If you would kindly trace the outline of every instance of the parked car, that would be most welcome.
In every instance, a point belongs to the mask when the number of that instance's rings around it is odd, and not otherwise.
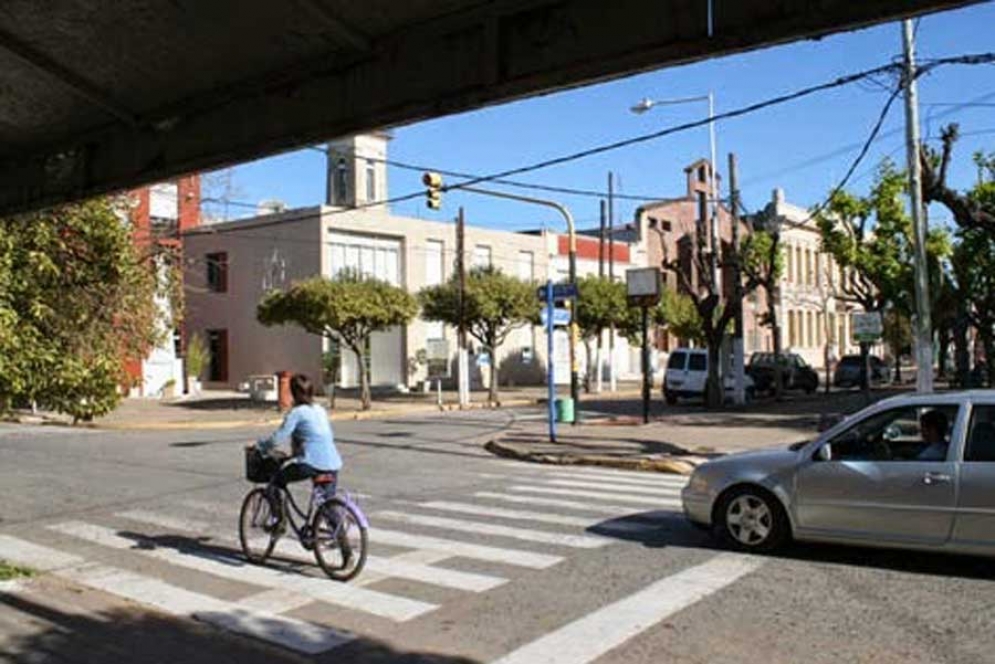
[[[794,389],[803,390],[807,393],[812,393],[818,388],[819,380],[817,372],[798,355],[793,353],[781,353],[780,360],[782,371],[782,379],[785,389]],[[762,352],[756,352],[751,355],[747,370],[754,382],[756,391],[761,393],[766,392],[774,392],[776,383],[776,362],[774,353]]]
[[[864,365],[860,355],[846,355],[841,358],[834,372],[833,384],[837,387],[858,387],[862,384],[865,373]],[[870,355],[869,359],[871,371],[871,385],[883,385],[890,384],[891,380],[890,369],[879,356]]]
[[[764,551],[773,549],[791,539],[955,552],[995,556],[995,389],[931,395],[906,395],[883,400],[840,421],[814,439],[785,448],[731,455],[703,464],[696,469],[682,493],[683,509],[691,523],[710,529],[726,543],[742,550]],[[927,413],[934,424],[920,431],[920,418]]]
[[[708,373],[708,353],[706,349],[677,348],[670,353],[663,381],[663,395],[667,404],[672,405],[680,398],[704,398],[705,389]],[[752,399],[755,392],[754,381],[747,374],[744,378],[747,399]],[[725,396],[730,399],[734,389],[733,378],[728,370],[725,380]]]

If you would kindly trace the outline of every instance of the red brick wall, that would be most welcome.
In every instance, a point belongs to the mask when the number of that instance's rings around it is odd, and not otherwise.
[[[577,255],[579,259],[599,260],[600,241],[596,238],[577,236]],[[613,242],[612,256],[615,262],[628,263],[630,259],[630,249],[627,243]],[[569,237],[565,235],[558,235],[558,254],[564,256],[569,255]],[[605,260],[608,261],[609,251],[609,243],[605,243]]]

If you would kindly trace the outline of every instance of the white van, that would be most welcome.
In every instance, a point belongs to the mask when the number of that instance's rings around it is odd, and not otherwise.
[[[704,398],[705,389],[708,373],[708,351],[704,349],[678,348],[670,353],[663,382],[663,395],[667,404],[674,405],[679,398]],[[744,375],[744,383],[747,399],[752,400],[754,392],[754,382],[750,376]],[[733,379],[731,369],[725,377],[725,397],[730,398],[734,389]]]

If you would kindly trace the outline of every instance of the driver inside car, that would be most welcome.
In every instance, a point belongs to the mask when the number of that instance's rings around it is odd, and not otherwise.
[[[922,439],[927,445],[916,458],[921,461],[946,461],[949,445],[945,438],[948,425],[947,417],[940,410],[929,410],[920,417],[920,428]]]

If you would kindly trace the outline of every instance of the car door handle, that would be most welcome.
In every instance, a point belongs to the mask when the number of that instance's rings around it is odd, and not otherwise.
[[[949,474],[933,472],[927,472],[923,478],[923,483],[927,485],[944,484],[950,483],[953,480]]]

